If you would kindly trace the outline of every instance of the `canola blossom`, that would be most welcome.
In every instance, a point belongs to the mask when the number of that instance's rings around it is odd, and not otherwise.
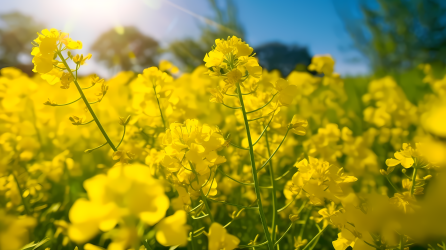
[[[0,72],[0,250],[28,249],[113,250],[192,249],[228,250],[237,249],[292,249],[297,250],[326,249],[400,249],[422,247],[429,249],[446,249],[446,208],[444,168],[446,164],[446,76],[441,77],[428,65],[419,65],[420,82],[430,91],[420,92],[417,103],[410,99],[404,86],[392,76],[375,77],[359,82],[343,78],[334,71],[336,60],[329,55],[315,55],[306,71],[294,70],[284,78],[275,70],[269,72],[259,65],[253,48],[236,36],[217,40],[203,57],[203,64],[189,73],[181,71],[167,60],[139,72],[124,71],[107,80],[96,75],[80,76],[93,55],[74,55],[73,51],[82,48],[82,42],[71,39],[68,34],[55,29],[38,32],[31,52],[35,75],[31,77],[15,68],[2,68]]]

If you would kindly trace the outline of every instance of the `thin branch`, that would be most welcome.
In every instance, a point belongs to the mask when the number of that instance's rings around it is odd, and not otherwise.
[[[48,104],[51,106],[66,106],[74,103],[80,100],[81,100],[82,97],[79,97],[79,98],[71,102],[63,104]]]
[[[100,148],[108,144],[108,142],[106,142],[102,144],[101,145],[94,148],[85,150],[84,152],[86,153],[90,153],[95,150]]]
[[[277,210],[278,213],[283,211],[284,210],[297,200],[297,194],[292,201],[287,204],[283,207]]]
[[[325,227],[321,230],[319,232],[311,241],[306,244],[305,248],[301,249],[303,250],[307,250],[316,239],[323,233],[328,226]]]
[[[232,177],[228,175],[223,171],[222,170],[217,168],[217,170],[221,173],[226,177],[242,185],[254,186],[254,183],[246,183],[239,181]],[[268,189],[272,189],[272,186],[258,186],[261,188]]]
[[[245,148],[232,143],[230,143],[231,146],[244,150],[250,150],[247,148]]]
[[[126,133],[126,125],[124,125],[124,128],[122,137],[120,141],[117,145],[116,148],[120,148],[119,147],[123,141]]]
[[[275,246],[283,239],[293,226],[294,224],[294,222],[292,222],[288,228],[280,238],[275,242],[274,246]]]
[[[279,92],[275,93],[271,99],[263,106],[257,109],[250,111],[245,112],[248,114],[256,112],[262,109],[267,106],[267,105],[271,103],[271,102],[274,98]]]
[[[233,109],[240,109],[243,107],[232,107],[227,105],[223,103],[220,103],[223,105],[228,108]]]
[[[262,170],[268,163],[276,153],[279,149],[285,140],[290,129],[287,129],[287,130],[286,134],[285,134],[283,139],[276,149],[271,156],[262,166],[258,171]]]
[[[273,114],[270,120],[266,126],[263,130],[259,137],[258,138],[253,144],[254,147],[260,140],[263,136],[269,126],[273,119],[275,115],[276,114]]]
[[[217,203],[219,203],[233,206],[247,209],[256,210],[259,208],[257,206],[253,207],[240,205],[236,204],[223,201],[214,200],[209,198],[207,198],[207,200]]]
[[[288,175],[288,172],[289,174],[294,166],[293,166],[288,170],[281,176],[276,178],[275,180],[278,181],[287,175]]]
[[[72,124],[78,126],[82,125],[86,125],[94,121],[94,119],[93,119],[89,121],[84,123],[76,124]]]
[[[199,217],[195,217],[191,216],[191,218],[196,220],[204,218],[209,216],[209,214],[205,214],[205,215]]]

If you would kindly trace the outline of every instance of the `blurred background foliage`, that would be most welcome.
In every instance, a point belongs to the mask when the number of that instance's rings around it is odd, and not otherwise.
[[[155,65],[159,54],[159,43],[151,37],[143,34],[135,26],[120,27],[113,28],[102,34],[98,37],[92,46],[92,51],[95,55],[96,60],[97,60],[116,72],[133,70],[138,72],[145,68]]]
[[[337,1],[333,1],[340,17],[343,21],[347,31],[353,41],[353,48],[359,51],[368,59],[373,72],[377,74],[387,74],[389,71],[398,72],[409,70],[415,67],[421,63],[427,63],[435,65],[443,68],[446,61],[446,1],[440,0],[397,0],[393,1],[379,0],[375,1],[361,1],[361,16],[357,17],[350,11],[346,9]]]
[[[17,67],[28,73],[31,73],[32,66],[30,52],[32,47],[30,42],[36,37],[36,30],[42,30],[44,26],[36,21],[31,17],[18,12],[0,14],[0,69],[5,67],[12,66]]]

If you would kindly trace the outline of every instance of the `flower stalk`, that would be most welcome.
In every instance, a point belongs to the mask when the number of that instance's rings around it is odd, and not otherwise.
[[[92,108],[84,93],[82,89],[77,81],[77,77],[75,77],[68,64],[63,56],[59,50],[57,54],[66,68],[73,78],[73,81],[81,97],[99,129],[110,146],[116,153],[117,149],[111,140],[106,132],[103,127]]]
[[[239,99],[241,106],[241,108],[243,115],[245,126],[249,147],[249,152],[252,170],[253,179],[255,191],[256,194],[258,207],[262,225],[268,244],[268,249],[273,250],[274,249],[274,245],[271,237],[269,233],[266,219],[263,206],[261,199],[259,183],[257,174],[257,170],[255,165],[254,150],[250,130],[247,114],[243,100],[241,89],[239,82],[236,85]]]

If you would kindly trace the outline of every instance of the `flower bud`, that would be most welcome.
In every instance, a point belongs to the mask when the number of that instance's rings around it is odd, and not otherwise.
[[[299,219],[299,215],[297,214],[290,214],[289,217],[289,219],[293,222],[297,221]]]

